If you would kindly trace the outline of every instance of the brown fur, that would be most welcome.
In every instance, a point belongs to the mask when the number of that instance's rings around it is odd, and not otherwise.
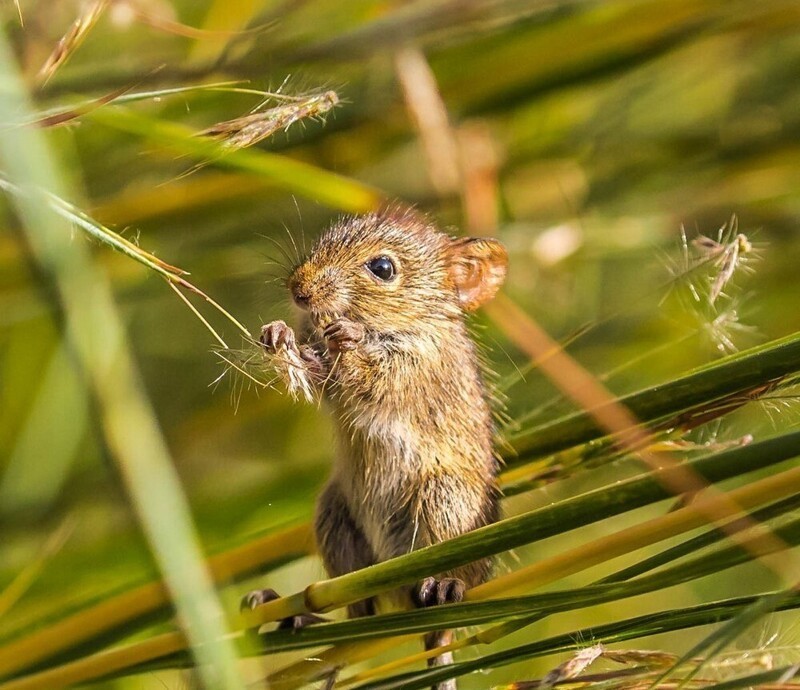
[[[307,343],[298,347],[282,322],[266,327],[262,340],[291,387],[325,392],[337,421],[338,453],[331,477],[317,504],[316,526],[318,544],[328,573],[335,576],[442,541],[495,521],[498,513],[497,462],[492,450],[493,423],[475,348],[463,316],[493,296],[505,277],[507,254],[497,241],[485,239],[455,239],[437,230],[424,216],[395,208],[376,214],[346,218],[329,228],[288,280],[290,292],[307,313]],[[491,564],[485,559],[436,576],[462,579],[468,588],[486,580]],[[396,266],[396,276],[386,283],[372,275],[365,265],[377,256],[388,256]],[[351,606],[351,616],[373,612],[373,601]]]

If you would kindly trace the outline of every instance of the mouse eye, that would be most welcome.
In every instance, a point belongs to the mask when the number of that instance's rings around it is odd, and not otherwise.
[[[375,276],[381,280],[387,282],[393,279],[396,273],[396,269],[394,263],[389,257],[383,256],[378,256],[368,261],[365,265],[368,270]]]

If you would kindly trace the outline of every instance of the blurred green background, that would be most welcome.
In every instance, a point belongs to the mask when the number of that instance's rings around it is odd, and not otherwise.
[[[415,45],[426,55],[466,159],[485,171],[485,189],[494,195],[483,207],[498,215],[485,227],[503,240],[512,255],[506,293],[559,340],[590,326],[567,350],[598,376],[627,365],[607,382],[615,394],[640,389],[720,356],[800,329],[800,232],[800,4],[790,0],[650,0],[546,2],[509,0],[417,2],[307,0],[302,2],[147,0],[112,2],[68,61],[44,85],[36,81],[39,69],[81,9],[81,2],[20,1],[21,20],[13,3],[3,4],[2,19],[39,110],[78,104],[126,86],[142,90],[242,79],[251,87],[296,95],[333,88],[343,102],[324,119],[300,122],[260,143],[261,147],[358,180],[426,210],[456,233],[467,224],[458,188],[433,177],[398,78],[396,54]],[[51,534],[64,534],[23,597],[0,620],[0,636],[36,618],[154,576],[156,568],[98,430],[96,411],[63,348],[54,303],[28,260],[11,208],[4,202],[0,240],[0,590],[37,558]],[[324,411],[271,390],[257,390],[218,361],[210,334],[166,285],[143,267],[98,245],[92,252],[111,281],[130,343],[208,552],[244,542],[258,533],[309,516],[331,460],[331,428]],[[191,272],[191,279],[256,333],[262,323],[292,314],[273,262],[286,262],[272,238],[293,253],[292,242],[308,245],[338,210],[262,177],[209,164],[189,174],[196,160],[87,116],[46,133],[77,196],[71,201],[152,253]],[[753,246],[713,311],[667,285],[686,262],[679,229],[714,237],[733,215]],[[260,102],[254,95],[204,90],[132,102],[126,108],[197,131],[246,113]],[[796,409],[783,405],[738,413],[714,430],[721,441],[795,425]],[[578,477],[510,502],[509,511],[528,509],[633,470],[625,464]],[[535,371],[508,390],[510,426],[558,392]],[[527,360],[486,317],[477,317],[492,368],[510,378]],[[269,584],[287,594],[324,575],[320,563],[311,557],[270,574]],[[584,625],[611,614],[600,607],[542,623],[523,639]],[[165,673],[106,685],[124,688],[176,687],[177,680]],[[675,606],[708,597],[702,582],[675,591]],[[531,663],[492,673],[491,682],[534,675],[538,666]],[[747,586],[769,586],[771,576],[759,566],[747,567]],[[205,310],[230,345],[238,342],[238,331]],[[694,632],[652,643],[679,653]],[[557,548],[548,542],[516,554],[526,562]],[[541,409],[533,419],[545,421],[570,407],[561,401]],[[713,585],[740,594],[741,570]],[[613,613],[631,615],[649,606],[638,597]],[[238,585],[223,593],[231,609],[248,586]],[[592,540],[593,527],[556,543]],[[611,523],[622,525],[656,512],[644,510]],[[88,242],[76,229],[73,242]]]

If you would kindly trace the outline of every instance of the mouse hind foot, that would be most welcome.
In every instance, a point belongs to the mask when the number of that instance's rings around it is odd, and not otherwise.
[[[447,577],[441,578],[427,577],[418,583],[412,590],[412,597],[417,607],[425,607],[462,602],[466,588],[465,582],[458,578]],[[451,644],[453,640],[453,632],[449,630],[429,632],[424,638],[426,650],[432,650]],[[429,667],[438,667],[447,666],[453,663],[453,653],[448,651],[427,660]],[[431,690],[457,690],[457,681],[452,678],[440,682],[433,686]]]
[[[447,577],[438,579],[433,577],[427,577],[418,583],[412,591],[413,600],[417,607],[426,607],[445,604],[458,603],[462,601],[466,587],[465,582],[458,578]]]
[[[274,589],[269,588],[253,590],[244,596],[239,607],[241,611],[253,610],[260,605],[281,597]],[[278,623],[278,629],[286,629],[290,630],[302,628],[317,623],[328,622],[328,619],[309,613],[286,617]]]

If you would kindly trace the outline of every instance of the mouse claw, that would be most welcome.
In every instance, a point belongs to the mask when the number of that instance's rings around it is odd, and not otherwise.
[[[328,346],[329,351],[333,353],[344,352],[354,350],[357,346],[365,337],[365,329],[362,324],[345,318],[340,318],[332,322],[324,329],[323,334]]]
[[[266,352],[273,354],[283,347],[291,350],[296,349],[296,341],[294,331],[283,320],[278,320],[262,326],[261,333],[259,340]]]
[[[295,630],[303,628],[309,625],[325,622],[330,622],[328,619],[314,614],[300,614],[282,619],[278,625],[278,629],[283,630]]]
[[[463,580],[456,578],[445,578],[437,579],[433,577],[427,577],[417,584],[411,593],[415,604],[419,607],[426,607],[445,604],[458,603],[463,600],[466,586]]]
[[[249,591],[242,599],[240,603],[240,612],[254,610],[257,606],[279,598],[279,596],[275,590],[270,588],[260,589]]]
[[[253,590],[243,597],[240,604],[240,611],[254,610],[258,606],[281,597],[274,589],[269,588],[261,589]],[[323,622],[329,622],[325,618],[312,614],[299,614],[294,616],[290,616],[281,620],[278,625],[278,629],[287,630],[294,630],[302,628],[312,624]]]

